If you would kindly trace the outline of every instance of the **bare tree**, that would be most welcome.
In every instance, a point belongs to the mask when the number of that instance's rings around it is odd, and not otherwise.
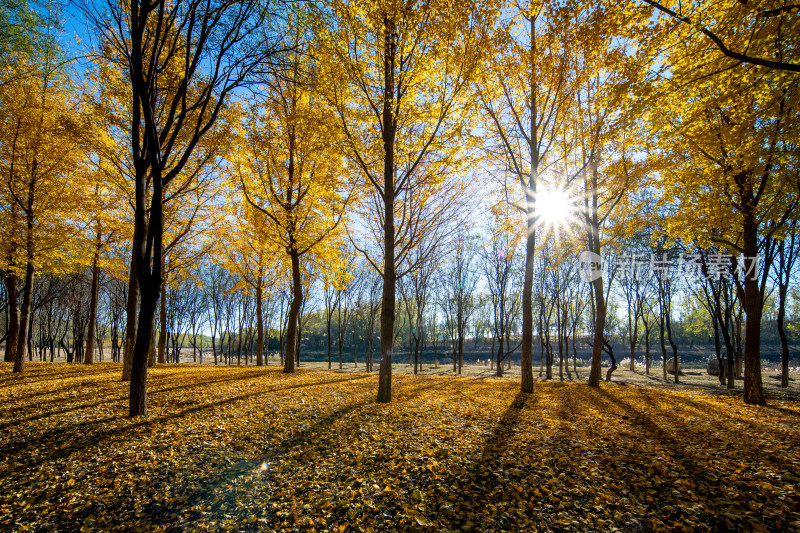
[[[785,324],[787,295],[798,255],[800,255],[800,236],[798,236],[798,220],[792,220],[789,225],[787,236],[778,245],[777,257],[774,263],[774,271],[773,276],[777,285],[778,301],[777,326],[781,344],[781,387],[788,388],[789,370],[789,350],[788,337]]]
[[[440,306],[444,312],[448,329],[451,333],[451,337],[453,353],[453,372],[461,375],[463,364],[463,355],[464,341],[468,323],[477,306],[475,291],[480,277],[480,271],[476,263],[477,257],[477,238],[459,232],[456,236],[451,255],[445,256],[449,261],[450,267],[442,270],[439,280],[439,287],[441,294]]]
[[[490,227],[490,240],[483,248],[480,259],[483,275],[487,282],[491,304],[493,331],[493,337],[497,342],[497,354],[492,353],[491,358],[496,364],[496,375],[501,378],[503,374],[503,364],[510,353],[508,349],[511,335],[511,321],[519,310],[520,301],[518,287],[518,280],[521,273],[519,259],[521,255],[517,249],[518,241],[509,233],[500,231],[497,223]]]

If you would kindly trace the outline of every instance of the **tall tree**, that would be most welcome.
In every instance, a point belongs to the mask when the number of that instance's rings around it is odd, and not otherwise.
[[[284,373],[294,373],[298,345],[299,321],[305,293],[303,263],[310,266],[312,254],[322,263],[335,263],[338,257],[335,242],[351,196],[352,188],[342,167],[341,158],[333,151],[336,147],[335,134],[330,128],[331,116],[313,85],[316,67],[307,57],[307,48],[299,42],[299,24],[290,46],[295,49],[287,58],[286,68],[272,79],[262,98],[252,104],[240,145],[232,166],[235,177],[258,228],[257,238],[268,241],[271,247],[284,251],[291,274],[291,300],[288,316]]]
[[[510,354],[509,347],[513,320],[519,309],[519,298],[520,292],[516,283],[520,267],[519,248],[526,235],[519,231],[520,226],[509,211],[508,206],[503,202],[492,207],[492,221],[487,228],[490,241],[485,244],[480,258],[482,270],[488,285],[492,310],[493,334],[498,343],[496,359],[492,353],[492,360],[497,362],[496,372],[498,377],[503,376],[503,365]]]
[[[774,277],[777,284],[778,300],[777,326],[781,344],[781,388],[787,388],[789,377],[789,342],[786,325],[786,312],[788,292],[797,258],[800,253],[800,235],[798,235],[798,222],[794,220],[789,223],[788,233],[778,245],[778,250],[775,265]]]
[[[256,366],[264,365],[265,346],[264,341],[265,328],[264,317],[264,300],[278,280],[277,276],[283,273],[283,268],[278,257],[280,251],[275,249],[268,241],[260,237],[259,232],[261,228],[251,210],[245,208],[237,194],[232,194],[228,200],[229,207],[229,217],[219,226],[225,229],[228,237],[217,244],[214,251],[226,268],[238,274],[242,282],[255,299],[255,309],[257,333],[256,348]]]
[[[744,402],[752,404],[764,404],[760,353],[761,321],[775,238],[782,238],[788,221],[797,217],[800,195],[800,183],[797,176],[797,135],[800,119],[797,109],[798,85],[796,75],[762,66],[743,65],[708,48],[706,41],[690,38],[695,29],[681,25],[680,30],[666,34],[671,47],[666,62],[670,70],[662,77],[659,94],[669,94],[673,107],[669,113],[651,113],[650,120],[654,141],[653,149],[663,158],[659,184],[663,191],[662,203],[670,208],[667,230],[671,237],[682,237],[686,243],[696,239],[700,247],[706,249],[715,244],[734,261],[734,281],[746,315],[744,347]],[[730,29],[731,35],[745,36],[761,30],[751,17],[743,17]],[[779,55],[789,43],[760,40],[757,51]]]
[[[85,121],[86,115],[65,70],[55,69],[58,58],[56,51],[49,50],[43,57],[27,61],[27,75],[5,85],[0,92],[0,107],[3,111],[0,121],[0,174],[4,183],[4,207],[9,216],[3,219],[9,223],[4,230],[7,236],[1,259],[10,298],[10,331],[18,330],[16,342],[8,342],[6,358],[15,360],[14,372],[23,372],[31,318],[35,273],[49,263],[54,269],[68,270],[75,257],[65,253],[79,235],[81,218],[75,214],[83,212],[84,196],[90,194],[85,172],[76,172],[85,160],[86,131],[91,130]],[[24,281],[17,329],[16,318],[18,281]]]
[[[381,228],[381,249],[369,262],[380,271],[383,282],[380,324],[380,367],[377,402],[391,402],[392,353],[394,340],[397,270],[402,254],[410,252],[414,238],[414,220],[410,217],[409,190],[422,197],[440,185],[445,170],[453,170],[458,164],[455,141],[464,134],[464,113],[470,104],[465,95],[485,46],[495,11],[478,0],[454,3],[441,0],[383,0],[379,2],[330,0],[319,18],[324,23],[321,53],[328,68],[326,79],[331,80],[326,93],[337,112],[347,143],[349,163],[363,176]]]
[[[576,61],[569,36],[575,29],[570,27],[573,12],[579,10],[578,2],[552,2],[541,0],[530,2],[510,1],[503,11],[507,19],[496,39],[494,56],[490,61],[483,80],[482,103],[492,134],[491,149],[503,171],[500,175],[506,187],[508,200],[524,214],[524,223],[527,231],[522,301],[521,392],[533,393],[532,347],[533,343],[533,284],[537,229],[542,222],[536,202],[543,185],[562,186],[566,183],[557,183],[555,165],[561,158],[555,152],[569,114],[576,89],[574,72],[570,66]]]
[[[165,0],[136,0],[128,4],[98,1],[84,4],[84,10],[99,34],[101,41],[123,59],[131,89],[130,141],[134,172],[135,196],[133,251],[140,296],[136,340],[133,352],[129,410],[130,417],[147,415],[146,389],[147,357],[153,333],[153,321],[162,283],[162,263],[164,222],[163,203],[173,181],[183,170],[201,139],[212,130],[231,93],[252,79],[254,74],[275,54],[271,21],[272,11],[254,2],[239,0],[193,0],[185,2],[169,2]]]
[[[615,212],[632,205],[626,201],[626,196],[642,184],[648,168],[636,144],[640,137],[638,132],[639,96],[646,87],[645,76],[654,57],[645,52],[649,49],[629,37],[641,33],[648,19],[647,14],[638,11],[624,12],[613,2],[583,4],[574,12],[569,34],[573,41],[574,72],[576,88],[573,98],[572,120],[568,131],[573,140],[569,142],[578,160],[568,161],[567,172],[577,177],[576,192],[582,203],[580,216],[585,229],[586,248],[592,260],[601,262],[604,248],[615,235],[607,229]],[[602,355],[606,340],[607,304],[611,281],[604,283],[603,275],[595,275],[590,281],[594,321],[591,364],[588,384],[596,388],[600,384]]]

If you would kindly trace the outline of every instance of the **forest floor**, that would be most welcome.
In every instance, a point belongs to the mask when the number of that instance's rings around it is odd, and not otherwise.
[[[620,370],[597,390],[588,388],[579,367],[580,381],[536,381],[534,395],[519,395],[517,379],[496,379],[477,373],[456,378],[395,372],[391,404],[375,404],[377,375],[305,369],[287,376],[275,368],[165,365],[148,372],[148,418],[127,419],[127,390],[118,364],[81,365],[28,363],[24,375],[12,375],[10,363],[0,363],[0,530],[51,531],[95,530],[110,531],[615,531],[800,531],[800,402],[773,390],[768,377],[768,406],[744,406],[740,394],[689,384],[677,386]]]

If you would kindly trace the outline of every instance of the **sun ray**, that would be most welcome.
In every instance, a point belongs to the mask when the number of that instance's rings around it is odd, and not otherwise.
[[[557,237],[563,232],[570,232],[572,226],[575,221],[576,215],[576,199],[568,190],[558,187],[547,186],[537,191],[536,204],[537,226],[545,231],[546,233],[551,232]]]

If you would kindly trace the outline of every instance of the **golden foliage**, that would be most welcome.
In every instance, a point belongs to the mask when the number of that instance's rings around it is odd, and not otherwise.
[[[0,264],[4,269],[8,264],[24,269],[26,261],[31,261],[37,270],[43,269],[57,273],[70,272],[84,261],[81,234],[86,222],[82,216],[87,207],[86,197],[92,192],[85,165],[87,137],[92,129],[67,73],[58,71],[41,71],[4,84],[0,93],[0,174],[3,183],[0,202],[2,206],[2,249]]]

